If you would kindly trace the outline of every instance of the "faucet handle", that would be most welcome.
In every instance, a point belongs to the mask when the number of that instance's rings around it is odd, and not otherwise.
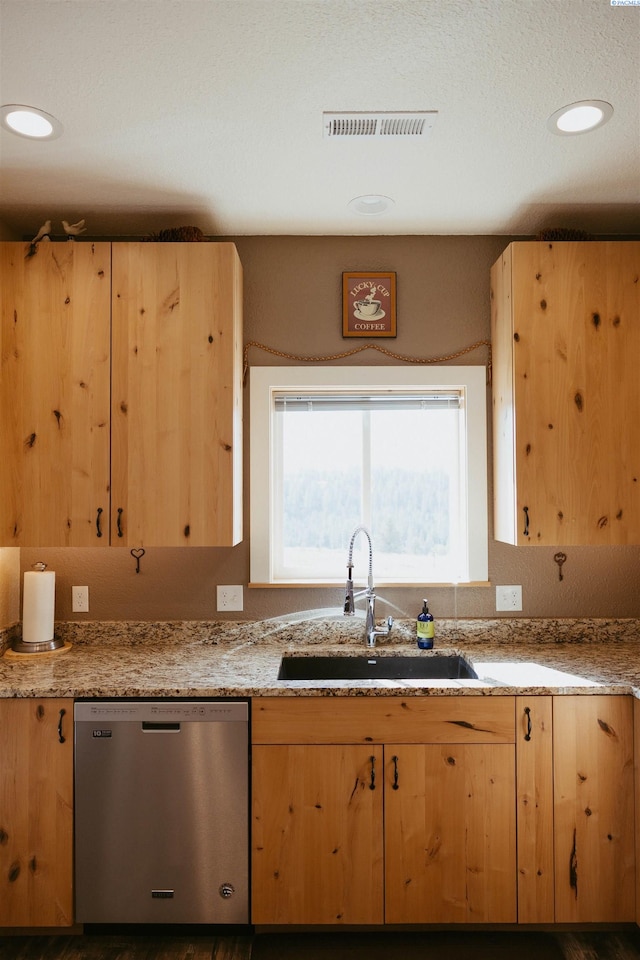
[[[387,636],[391,632],[393,625],[393,617],[389,616],[386,622],[386,626],[383,628],[378,628],[374,629],[374,636]]]

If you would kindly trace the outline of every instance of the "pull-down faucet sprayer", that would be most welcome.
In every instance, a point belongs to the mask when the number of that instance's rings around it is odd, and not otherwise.
[[[347,576],[344,606],[344,616],[351,616],[355,615],[355,606],[353,588],[353,550],[355,539],[360,532],[364,533],[368,540],[369,550],[368,577],[366,590],[355,595],[358,596],[364,593],[367,603],[365,631],[365,639],[367,647],[375,647],[377,636],[387,636],[391,631],[393,624],[393,617],[388,617],[386,627],[381,629],[376,629],[375,608],[375,602],[376,598],[373,580],[373,553],[371,537],[366,527],[360,525],[355,530],[350,539],[347,564]]]

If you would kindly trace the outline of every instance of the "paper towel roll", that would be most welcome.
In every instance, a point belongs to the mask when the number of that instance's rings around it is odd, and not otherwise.
[[[55,582],[55,571],[50,571],[24,572],[23,605],[23,618],[22,641],[28,643],[38,643],[52,641],[54,634]]]

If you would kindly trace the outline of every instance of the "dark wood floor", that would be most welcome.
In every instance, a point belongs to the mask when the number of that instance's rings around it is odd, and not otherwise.
[[[625,934],[609,933],[575,934],[563,934],[557,935],[562,948],[565,960],[638,960],[640,956],[640,930]]]
[[[394,960],[479,960],[527,960],[531,956],[538,960],[640,960],[640,930],[621,933],[562,933],[542,935],[519,932],[501,939],[499,934],[471,933],[446,933],[410,935],[379,934],[373,940],[359,934],[329,935],[260,935],[240,934],[216,936],[109,935],[57,936],[0,936],[0,960],[347,960],[370,960],[379,956]]]
[[[92,935],[88,936],[49,936],[39,937],[25,936],[0,938],[0,960],[250,960],[253,936],[196,936],[192,937],[172,936]]]

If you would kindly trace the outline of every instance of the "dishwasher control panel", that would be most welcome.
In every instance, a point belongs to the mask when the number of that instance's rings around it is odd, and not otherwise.
[[[178,722],[248,722],[248,702],[220,701],[156,701],[152,702],[100,701],[80,701],[75,703],[74,714],[76,722],[96,721],[117,722],[136,722],[155,721]]]

